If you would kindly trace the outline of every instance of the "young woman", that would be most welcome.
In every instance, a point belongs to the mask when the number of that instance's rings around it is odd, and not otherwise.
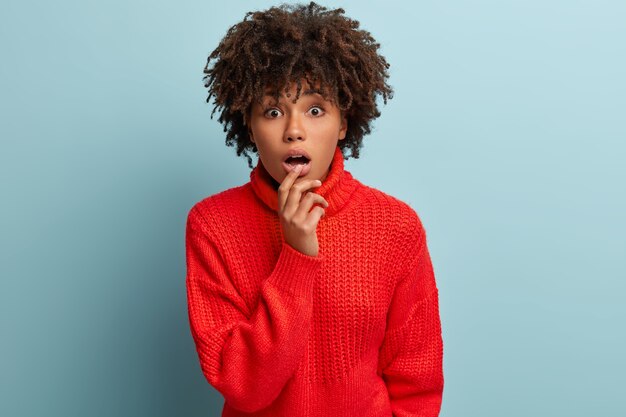
[[[355,159],[373,120],[380,115],[375,97],[391,98],[393,92],[387,83],[389,65],[379,53],[376,41],[341,9],[330,10],[313,3],[306,5],[282,6],[247,14],[245,19],[232,27],[207,60],[205,83],[226,129],[226,143],[248,158],[251,181],[197,201],[188,214],[186,234],[188,311],[191,330],[204,376],[225,398],[222,416],[438,416],[443,390],[443,347],[437,289],[423,225],[415,211],[406,203],[358,181],[344,167],[344,149],[350,149]],[[255,168],[247,151],[259,154]]]

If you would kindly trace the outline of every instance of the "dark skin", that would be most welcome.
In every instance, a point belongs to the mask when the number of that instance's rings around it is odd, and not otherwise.
[[[321,195],[306,190],[321,186],[321,181],[314,179],[299,179],[298,177],[301,167],[299,166],[288,174],[278,188],[278,214],[280,219],[284,237],[286,242],[295,249],[308,256],[317,256],[319,251],[318,241],[316,232],[319,221],[324,215],[325,209],[319,206],[312,208],[315,203],[327,208],[329,204]]]

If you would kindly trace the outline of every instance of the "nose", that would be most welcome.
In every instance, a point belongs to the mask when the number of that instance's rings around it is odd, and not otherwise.
[[[288,116],[287,125],[284,134],[284,142],[291,142],[297,140],[305,140],[305,131],[304,127],[302,123],[301,116],[296,113],[298,112],[293,112]]]

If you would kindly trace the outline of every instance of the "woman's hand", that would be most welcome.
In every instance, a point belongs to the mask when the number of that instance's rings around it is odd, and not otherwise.
[[[278,189],[278,212],[285,240],[291,246],[302,253],[311,256],[317,256],[319,249],[316,230],[319,221],[325,213],[324,208],[317,206],[311,210],[312,206],[316,203],[328,208],[328,202],[320,195],[306,190],[321,186],[321,181],[310,179],[296,181],[303,166],[297,165],[285,178]]]

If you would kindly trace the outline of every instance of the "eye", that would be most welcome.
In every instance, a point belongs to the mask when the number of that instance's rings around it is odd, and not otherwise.
[[[316,106],[318,105],[314,106],[308,111],[310,111],[312,115],[317,117],[323,115],[324,113],[324,109],[320,106]]]
[[[271,109],[267,109],[264,113],[265,116],[269,118],[275,118],[279,117],[282,113],[276,108],[269,108]]]

